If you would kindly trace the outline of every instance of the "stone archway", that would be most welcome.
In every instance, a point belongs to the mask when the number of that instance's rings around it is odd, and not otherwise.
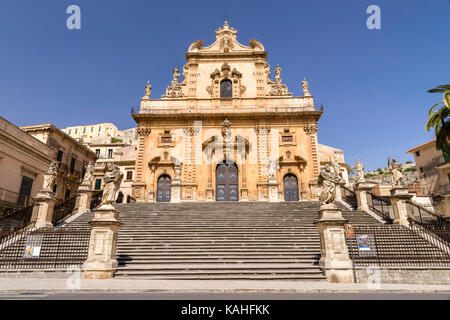
[[[239,201],[238,173],[238,169],[237,165],[233,162],[229,161],[222,161],[217,165],[216,170],[216,201]]]
[[[298,201],[299,199],[299,194],[298,181],[297,177],[293,174],[290,173],[285,175],[283,179],[284,191],[284,197],[285,201]]]
[[[171,179],[169,175],[165,174],[163,174],[158,178],[157,185],[157,194],[156,201],[159,202],[170,202],[171,196]]]

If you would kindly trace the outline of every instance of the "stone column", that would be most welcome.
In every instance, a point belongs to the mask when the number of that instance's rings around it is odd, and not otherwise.
[[[278,195],[278,183],[275,178],[269,178],[268,183],[268,197],[269,202],[280,202]]]
[[[363,211],[370,211],[367,198],[368,192],[372,189],[373,185],[374,184],[367,182],[363,181],[361,182],[357,182],[354,187],[354,190],[356,194],[358,207],[358,210]]]
[[[88,256],[83,266],[83,277],[86,279],[107,279],[112,278],[117,269],[118,265],[116,258],[118,231],[121,225],[121,223],[117,220],[119,212],[111,205],[103,205],[94,211],[94,218],[90,223],[91,227],[90,244],[89,242]]]
[[[350,283],[354,282],[352,269],[352,265],[345,239],[345,223],[348,221],[342,217],[342,212],[333,204],[325,204],[320,206],[319,215],[320,219],[314,223],[318,228],[320,233],[321,249],[321,257],[319,264],[324,272],[328,282]]]
[[[407,201],[413,197],[408,192],[407,188],[403,186],[396,186],[390,190],[391,195],[390,199],[393,210],[394,218],[394,224],[409,225],[408,216],[409,218],[407,207]]]
[[[82,185],[81,185],[77,191],[77,195],[75,207],[75,213],[81,213],[90,212],[90,208],[93,191],[91,189],[90,191],[90,186]]]
[[[47,190],[42,190],[37,193],[35,200],[35,206],[33,210],[33,214],[32,221],[36,221],[34,225],[36,228],[51,227],[53,226],[52,221],[53,214],[55,202],[56,202],[56,198],[54,192]]]

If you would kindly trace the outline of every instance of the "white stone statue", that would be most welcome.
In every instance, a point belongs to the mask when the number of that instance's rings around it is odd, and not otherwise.
[[[280,79],[281,77],[281,69],[277,63],[275,70],[275,79]]]
[[[267,167],[268,171],[268,175],[269,179],[274,179],[275,177],[276,172],[278,171],[279,167],[278,161],[274,161],[271,159],[269,159]]]
[[[112,163],[108,163],[105,169],[106,171],[103,179],[104,181],[104,186],[102,198],[101,205],[111,205],[115,201],[115,197],[117,192],[120,187],[120,184],[123,178],[123,173],[120,171],[118,166]]]
[[[49,168],[44,174],[43,190],[48,191],[53,191],[53,188],[56,182],[58,166],[58,162],[53,160]]]
[[[392,183],[394,187],[399,186],[404,186],[404,181],[403,177],[401,164],[397,162],[397,161],[394,157],[391,162],[391,160],[389,156],[388,159],[388,168],[392,175]]]
[[[356,182],[364,182],[365,180],[364,176],[364,172],[365,166],[361,163],[359,159],[358,158],[354,167],[356,171]]]
[[[175,66],[175,68],[173,70],[173,81],[177,83],[178,81],[178,79],[180,75],[179,70],[177,66]]]
[[[331,166],[335,174],[340,178],[341,178],[341,172],[339,163],[337,161],[335,156],[334,155],[332,159],[330,159]]]
[[[181,180],[181,176],[182,170],[181,164],[176,164],[174,168],[174,180]]]
[[[94,165],[92,161],[90,161],[88,165],[87,164],[86,169],[82,185],[85,185],[91,187],[94,177]]]
[[[318,178],[318,185],[322,187],[322,189],[319,200],[321,205],[331,204],[334,200],[336,195],[335,196],[336,184],[342,180],[329,165],[325,165],[327,166],[322,166]]]
[[[145,93],[144,98],[150,98],[151,92],[151,88],[152,88],[148,80],[147,83],[145,87]]]
[[[303,96],[311,96],[310,92],[309,91],[309,84],[306,80],[306,78],[304,78],[304,79],[301,83],[303,90]]]

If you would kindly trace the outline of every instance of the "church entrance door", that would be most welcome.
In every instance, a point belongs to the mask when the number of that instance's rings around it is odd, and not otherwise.
[[[284,178],[283,180],[284,184],[284,197],[285,201],[299,201],[298,182],[296,176],[292,174],[287,174]]]
[[[170,176],[166,175],[163,175],[158,178],[157,187],[157,202],[170,202],[171,192],[171,180]]]
[[[216,172],[216,201],[238,201],[238,168],[235,163],[231,162],[222,162],[217,165]]]

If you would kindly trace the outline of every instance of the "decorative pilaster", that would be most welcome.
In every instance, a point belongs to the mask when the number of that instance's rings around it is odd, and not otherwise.
[[[318,176],[319,174],[319,163],[317,147],[317,127],[316,123],[311,125],[306,125],[304,128],[305,133],[309,136],[309,141],[311,150],[313,166],[313,172],[314,176]]]
[[[151,133],[151,129],[147,127],[138,127],[137,131],[138,135],[138,152],[136,162],[136,176],[135,181],[132,186],[133,190],[133,193],[135,197],[137,202],[145,202],[145,194],[146,184],[144,180],[144,162],[145,146],[146,140],[150,133]]]

